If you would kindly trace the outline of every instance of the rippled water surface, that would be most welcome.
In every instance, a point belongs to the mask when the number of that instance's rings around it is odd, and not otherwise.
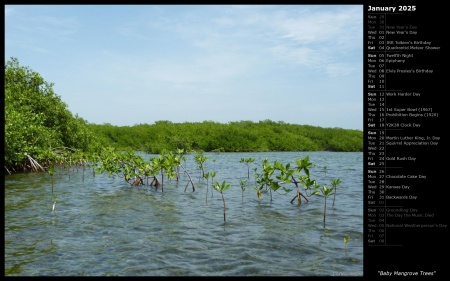
[[[215,181],[232,183],[232,187],[224,193],[226,208],[226,223],[224,223],[224,208],[221,194],[209,188],[207,193],[207,180],[198,178],[200,174],[192,154],[186,155],[187,160],[184,164],[195,182],[195,192],[190,185],[185,189],[189,178],[183,173],[179,182],[164,180],[164,190],[149,186],[132,187],[122,179],[109,177],[105,174],[93,176],[91,170],[57,171],[54,176],[54,189],[58,197],[55,211],[53,213],[52,180],[48,173],[5,175],[5,275],[14,276],[262,276],[270,275],[285,276],[324,276],[363,275],[363,170],[362,153],[314,152],[285,152],[281,153],[206,153],[205,171],[217,171]],[[299,206],[290,202],[294,195],[295,185],[284,185],[294,190],[286,195],[274,193],[265,193],[259,200],[254,189],[253,166],[261,170],[261,161],[266,158],[295,166],[295,159],[307,156],[316,166],[311,169],[311,177],[320,184],[331,186],[331,179],[341,178],[342,182],[338,188],[334,208],[332,196],[327,199],[327,212],[325,228],[323,222],[324,196],[313,196]],[[256,159],[250,166],[250,179],[247,179],[247,166],[239,160],[248,157]],[[240,179],[248,181],[246,190],[242,193]],[[345,245],[344,238],[348,234],[351,240]]]

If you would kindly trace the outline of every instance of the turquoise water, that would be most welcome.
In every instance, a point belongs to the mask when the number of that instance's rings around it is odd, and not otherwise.
[[[48,173],[5,175],[5,275],[10,276],[264,276],[324,276],[363,275],[363,153],[323,152],[274,152],[269,153],[206,153],[205,171],[216,171],[215,181],[232,183],[232,187],[224,193],[226,205],[226,224],[223,218],[224,209],[221,194],[208,188],[206,180],[198,178],[200,174],[192,154],[186,155],[187,161],[183,164],[194,179],[195,193],[190,185],[185,189],[189,178],[183,173],[179,182],[164,180],[164,191],[148,186],[132,187],[121,178],[104,175],[93,176],[91,170],[74,169],[70,171],[57,169],[54,178],[54,190],[58,195],[56,209],[52,212],[53,198],[51,193],[52,179]],[[319,184],[331,186],[331,179],[339,178],[343,181],[338,188],[334,208],[332,196],[327,199],[327,213],[325,227],[323,222],[324,196],[313,196],[299,206],[290,202],[294,195],[295,188],[293,184],[285,186],[294,190],[286,195],[274,193],[265,193],[259,200],[254,189],[253,167],[260,169],[262,159],[278,160],[295,166],[295,159],[307,156],[316,166],[311,169],[311,178],[316,179]],[[256,160],[250,164],[250,179],[247,179],[247,165],[238,161],[249,156]],[[240,179],[248,181],[246,189],[242,194]],[[343,238],[348,235],[350,239],[346,245]]]

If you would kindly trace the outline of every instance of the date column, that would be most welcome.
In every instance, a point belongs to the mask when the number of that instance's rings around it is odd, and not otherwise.
[[[385,81],[384,77],[385,73],[385,40],[384,36],[385,14],[369,14],[367,20],[367,32],[366,36],[367,44],[366,71],[367,87],[365,91],[366,106],[365,115],[367,125],[365,129],[366,145],[366,170],[365,174],[366,178],[366,205],[367,209],[366,226],[367,241],[369,245],[385,245],[386,241],[385,236],[385,154],[385,145],[384,141],[385,131],[385,97],[384,93],[385,89]]]

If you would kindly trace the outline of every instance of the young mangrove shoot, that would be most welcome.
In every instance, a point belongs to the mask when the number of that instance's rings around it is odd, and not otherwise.
[[[213,188],[221,193],[224,206],[224,223],[226,223],[226,205],[224,197],[223,192],[227,190],[231,187],[231,184],[228,183],[224,180],[221,185],[218,181],[214,182],[213,187]]]
[[[333,188],[325,185],[324,184],[321,188],[317,188],[312,194],[313,195],[318,194],[322,194],[320,195],[324,196],[324,216],[323,223],[324,221],[324,226],[325,228],[326,219],[326,215],[327,199],[329,196],[333,194]]]
[[[255,159],[251,157],[247,158],[242,158],[240,159],[240,163],[246,163],[247,167],[247,178],[250,179],[250,163],[254,162]]]
[[[341,183],[342,182],[340,178],[336,179],[332,179],[331,182],[334,189],[335,190],[334,195],[332,207],[334,207],[335,201],[337,190],[337,188]]]
[[[246,190],[247,180],[242,180],[241,178],[240,182],[240,186],[242,191],[242,205],[244,202],[244,191]]]

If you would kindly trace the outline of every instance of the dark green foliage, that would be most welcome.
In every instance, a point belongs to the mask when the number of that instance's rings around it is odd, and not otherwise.
[[[65,147],[85,151],[95,146],[94,137],[86,125],[86,121],[79,117],[74,115],[67,109],[67,105],[54,93],[52,88],[53,84],[47,82],[36,72],[27,67],[20,66],[17,58],[11,58],[5,65],[4,87],[5,91],[5,142],[4,146],[5,158],[5,168],[8,172],[19,170],[36,170],[33,164],[39,163],[44,168],[57,159],[58,155],[55,151],[58,147]]]
[[[169,121],[158,121],[153,124],[140,124],[132,126],[119,127],[108,124],[91,124],[87,125],[103,140],[104,144],[121,148],[130,147],[134,149],[154,153],[160,153],[163,149],[171,151],[181,148],[188,152],[196,151],[249,152],[286,151],[334,151],[357,152],[363,151],[363,131],[335,128],[325,128],[302,125],[289,124],[282,122],[276,122],[265,120],[257,123],[250,121],[230,122],[226,124],[209,121],[198,123],[173,123]]]

